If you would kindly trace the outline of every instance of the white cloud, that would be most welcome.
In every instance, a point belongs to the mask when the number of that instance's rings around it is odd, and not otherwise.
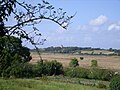
[[[91,25],[95,26],[99,26],[105,23],[106,21],[107,23],[108,18],[105,16],[101,15],[95,19],[91,20],[89,23]]]
[[[90,30],[95,32],[99,30],[101,30],[101,28],[105,27],[101,25],[103,25],[103,24],[107,25],[108,24],[104,24],[108,21],[108,18],[105,16],[101,15],[95,19],[90,20],[87,24],[83,25],[79,25],[77,29],[82,30]]]
[[[120,30],[120,22],[116,22],[118,23],[114,23],[109,26],[108,25],[108,29],[109,31],[114,30]]]

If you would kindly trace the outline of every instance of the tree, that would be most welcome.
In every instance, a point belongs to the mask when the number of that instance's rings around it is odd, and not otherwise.
[[[1,37],[0,40],[0,47],[4,48],[1,50],[1,54],[0,55],[1,57],[5,55],[3,54],[7,55],[5,54],[8,53],[12,56],[16,54],[20,55],[22,58],[23,62],[29,61],[30,57],[30,52],[28,51],[30,51],[27,47],[23,47],[22,45],[22,41],[20,39],[13,36],[9,37],[9,40],[7,36],[3,36],[5,37]]]
[[[13,63],[17,58],[19,63],[24,63],[29,61],[31,57],[30,58],[30,53],[28,48],[22,46],[22,41],[23,39],[30,42],[33,46],[34,45],[38,52],[37,46],[35,45],[42,45],[46,39],[42,39],[38,38],[39,39],[35,41],[35,37],[40,37],[41,35],[40,31],[39,30],[36,26],[36,24],[38,24],[43,20],[48,20],[52,21],[56,23],[65,29],[67,29],[68,25],[70,24],[70,20],[72,19],[74,15],[72,16],[67,16],[65,12],[60,8],[56,10],[54,9],[56,8],[51,5],[46,1],[42,0],[42,3],[40,3],[35,6],[31,5],[33,4],[28,4],[24,2],[20,2],[17,0],[4,0],[0,1],[0,74],[4,72],[6,73],[10,71],[11,66]],[[16,20],[15,21],[12,25],[9,25],[5,22],[8,22],[10,17],[12,17]],[[25,29],[25,27],[30,27],[33,29],[28,32]],[[39,54],[41,61],[42,59],[39,52],[38,53]],[[12,36],[17,36],[17,38],[16,38]],[[21,10],[19,9],[20,7],[21,9]]]
[[[40,2],[38,5],[34,6],[31,4],[27,4],[24,2],[21,3],[17,0],[3,0],[1,1],[0,2],[1,6],[0,7],[0,24],[1,28],[0,30],[1,34],[0,36],[10,35],[17,34],[19,37],[24,38],[28,40],[33,44],[35,44],[34,40],[33,40],[27,35],[30,33],[28,33],[22,28],[28,26],[32,26],[33,30],[33,31],[35,34],[36,35],[41,36],[41,34],[35,33],[35,31],[37,32],[38,29],[35,26],[35,25],[40,23],[41,21],[45,19],[50,20],[58,24],[62,27],[66,29],[70,23],[71,18],[73,18],[73,16],[66,16],[66,12],[62,12],[64,11],[60,8],[56,10],[55,11],[55,7],[54,7],[47,2],[43,0],[41,5]],[[16,24],[12,25],[13,26],[8,26],[3,23],[7,22],[9,20],[9,16],[12,14],[15,20],[16,20]],[[18,10],[16,6],[20,7],[21,9],[22,10]]]
[[[63,10],[60,8],[56,10],[55,9],[49,2],[42,0],[42,3],[39,3],[35,6],[31,5],[33,4],[28,4],[24,2],[20,2],[17,0],[3,0],[1,1],[0,2],[0,33],[0,37],[7,36],[17,35],[19,38],[20,39],[24,39],[28,41],[33,45],[34,45],[36,49],[37,49],[36,45],[40,45],[43,44],[46,39],[42,39],[38,38],[39,39],[35,41],[35,39],[34,38],[38,36],[39,38],[41,35],[41,33],[40,33],[38,28],[35,25],[40,23],[41,21],[46,19],[52,21],[56,23],[65,29],[67,29],[68,25],[70,24],[70,20],[72,19],[74,15],[72,16],[67,16],[65,11],[64,13]],[[4,24],[9,21],[9,16],[13,16],[15,20],[15,24],[14,24],[10,26]],[[23,28],[25,27],[31,27],[32,29],[32,30],[28,32]],[[21,9],[20,11],[18,8],[19,6]],[[35,35],[30,35],[33,34]]]
[[[29,61],[30,61],[31,57],[30,55],[30,51],[27,47],[23,47],[22,45],[22,41],[20,39],[13,36],[9,37],[10,38],[9,40],[7,36],[3,36],[5,37],[1,37],[0,40],[0,47],[4,48],[0,51],[0,75],[5,76],[1,74],[5,73],[3,74],[6,74],[7,72],[8,76],[10,75],[8,73],[11,73],[7,71],[10,71],[11,67],[13,67],[14,65],[14,69],[16,65],[17,68],[20,63],[25,63]]]

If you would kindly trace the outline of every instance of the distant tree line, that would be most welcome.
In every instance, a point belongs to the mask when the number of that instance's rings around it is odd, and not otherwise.
[[[56,53],[63,53],[74,54],[87,55],[110,55],[108,56],[116,55],[120,56],[120,50],[118,49],[111,49],[113,48],[105,49],[98,48],[86,47],[56,47],[50,46],[52,47],[42,48],[38,49],[42,52]],[[108,54],[102,53],[102,49],[103,50],[107,51],[112,52],[114,53],[110,53]],[[101,52],[98,53],[94,53],[94,50],[101,50]],[[91,51],[91,53],[87,53],[87,52],[86,53],[82,53],[82,51],[86,51]],[[35,51],[35,49],[33,49],[30,51]]]

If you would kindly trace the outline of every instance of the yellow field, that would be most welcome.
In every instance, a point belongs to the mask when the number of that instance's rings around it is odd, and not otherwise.
[[[44,61],[45,60],[57,60],[57,61],[62,63],[64,67],[67,67],[68,66],[71,59],[72,58],[77,58],[79,61],[80,68],[81,67],[89,68],[91,64],[91,60],[93,60],[93,59],[98,61],[98,66],[101,68],[112,69],[119,70],[120,72],[120,56],[102,56],[88,55],[79,55],[65,54],[58,54],[48,53],[45,53],[41,54],[41,55]],[[39,61],[39,55],[36,53],[31,53],[32,57],[32,61],[31,59],[30,63],[37,63],[35,62]],[[80,57],[84,57],[84,59],[82,60],[80,60]]]

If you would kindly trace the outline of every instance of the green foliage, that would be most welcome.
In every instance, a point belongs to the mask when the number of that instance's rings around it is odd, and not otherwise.
[[[66,68],[64,72],[65,76],[71,77],[74,78],[89,78],[87,77],[88,75],[88,69],[77,67],[73,68]]]
[[[18,54],[14,54],[16,55],[12,57],[11,58],[10,53],[6,53],[6,55],[1,61],[2,65],[0,65],[1,69],[1,76],[4,77],[10,77],[10,75],[16,72],[19,72],[19,69],[18,71],[20,63],[21,59],[21,58]]]
[[[62,64],[58,62],[55,60],[51,61],[39,62],[33,67],[33,69],[35,76],[40,77],[38,76],[47,75],[49,76],[54,75],[58,75],[63,74],[63,68]]]
[[[19,39],[13,36],[9,37],[5,36],[4,37],[0,37],[0,47],[3,47],[1,48],[0,49],[0,76],[4,77],[8,77],[15,74],[16,73],[20,71],[18,70],[22,67],[21,64],[23,64],[29,61],[30,61],[31,57],[30,59],[30,51],[27,47],[23,47],[22,45],[22,41]]]
[[[43,73],[44,68],[42,67],[44,67],[43,62],[39,61],[39,63],[38,61],[36,65],[34,65],[33,70],[35,77],[41,77]]]
[[[97,60],[92,60],[91,63],[91,67],[97,67],[98,65]]]
[[[114,77],[110,82],[110,87],[109,85],[110,89],[111,90],[120,90],[120,75],[118,75]]]
[[[46,39],[42,39],[41,41],[35,39],[36,37],[40,37],[41,35],[35,24],[39,24],[41,20],[45,19],[50,20],[56,23],[62,27],[62,28],[67,29],[68,25],[69,25],[70,21],[74,16],[67,16],[65,12],[60,8],[56,10],[51,4],[46,1],[42,0],[42,2],[37,4],[37,5],[28,4],[24,2],[19,2],[19,0],[4,0],[0,1],[0,76],[7,77],[8,77],[12,75],[13,77],[14,75],[18,77],[26,76],[24,74],[24,71],[29,78],[31,74],[29,73],[32,73],[32,68],[35,74],[36,71],[38,66],[34,66],[34,69],[31,64],[26,65],[25,63],[29,61],[32,57],[31,58],[29,50],[27,47],[23,47],[22,44],[22,39],[29,41],[32,45],[34,45],[37,50],[37,46],[35,45],[39,45],[43,44]],[[38,74],[41,74],[41,72],[45,74],[51,75],[54,73],[55,75],[59,74],[62,69],[62,65],[59,63],[55,61],[51,61],[53,62],[49,62],[43,63],[42,67],[37,70],[40,70]],[[14,24],[11,24],[10,26],[5,23],[6,22],[9,20],[9,17],[12,13],[12,16],[15,20]],[[24,31],[24,27],[30,27],[31,25],[32,30],[28,32],[25,29]],[[21,70],[22,75],[21,76],[17,76],[20,72]],[[18,8],[22,8],[24,10],[18,10]],[[17,38],[13,36],[17,36],[19,38]],[[21,64],[23,64],[23,68],[22,66]],[[63,24],[66,23],[66,25]],[[46,68],[45,69],[45,70],[42,69]],[[41,12],[42,11],[44,12]],[[59,11],[61,12],[58,12]],[[39,51],[38,52],[39,54]]]
[[[98,87],[96,88],[105,88],[108,87],[104,84],[103,83],[103,82],[98,82],[96,86]]]
[[[73,60],[72,58],[69,64],[70,67],[74,67],[79,66],[79,64],[77,58],[73,58]]]
[[[63,69],[62,64],[56,61],[56,60],[52,60],[54,61],[48,62],[43,63],[44,67],[44,73],[50,75],[58,75],[63,73]]]
[[[89,70],[90,72],[88,76],[88,78],[93,79],[104,80],[109,81],[113,76],[114,74],[115,73],[109,70],[103,69],[93,68]]]
[[[19,64],[14,64],[14,65],[6,69],[5,72],[2,73],[3,77],[4,77],[7,78],[5,77],[16,78],[31,78],[35,76],[34,73],[33,67],[35,66],[27,63],[17,63]]]
[[[21,63],[21,58],[18,54],[14,54],[16,55],[12,58],[13,62],[12,60],[10,67],[9,65],[7,69],[4,70],[8,72],[4,73],[2,74],[6,74],[2,76],[5,77],[19,77],[21,70],[23,66],[23,63]]]
[[[103,70],[99,69],[93,68],[94,69],[90,69],[90,74],[89,72],[88,78],[93,79],[99,79],[100,80],[101,79],[102,71]]]
[[[101,79],[106,81],[110,81],[114,76],[114,72],[110,70],[103,69],[102,79],[101,77]]]
[[[35,76],[34,70],[33,69],[34,65],[27,63],[26,62],[23,66],[23,67],[20,73],[21,76],[19,77],[24,78],[25,77],[26,78],[30,78]]]
[[[39,38],[41,35],[35,24],[39,24],[41,20],[45,19],[50,20],[56,23],[62,27],[62,28],[67,29],[68,25],[69,25],[70,21],[74,16],[67,16],[65,12],[60,8],[56,10],[51,4],[46,1],[42,0],[42,1],[41,5],[40,3],[35,6],[31,5],[33,4],[28,4],[24,2],[22,2],[22,3],[17,0],[4,0],[0,1],[0,76],[7,77],[14,76],[19,77],[29,77],[32,75],[29,73],[33,73],[34,70],[38,70],[37,69],[37,66],[34,67],[31,65],[30,64],[26,65],[26,62],[30,61],[31,58],[29,50],[27,47],[23,47],[22,44],[22,39],[29,41],[32,45],[34,45],[37,50],[37,46],[35,45],[39,45],[43,44],[46,39],[42,39],[41,41],[34,39],[38,36]],[[60,73],[62,65],[55,61],[53,62],[51,62],[43,63],[42,68],[42,74],[45,67],[45,72],[47,75],[50,69],[50,71],[49,75],[51,75],[54,73],[56,75]],[[9,18],[10,14],[15,20],[14,24],[11,24],[10,26],[5,23],[6,22],[10,19]],[[25,29],[24,31],[24,27],[28,27],[26,26],[30,27],[31,26],[33,30],[32,30],[28,32]],[[24,10],[19,10],[18,8],[22,8]],[[34,33],[34,35],[29,35],[32,33]],[[21,75],[19,76],[18,76],[18,72]],[[17,36],[19,38],[17,38],[13,36]],[[66,23],[66,25],[63,24]],[[41,71],[38,73],[39,74]],[[33,70],[31,69],[35,69]],[[41,12],[42,11],[44,12]],[[61,12],[58,12],[59,11]],[[38,52],[39,54],[39,51]],[[35,73],[36,71],[34,72]]]
[[[66,68],[64,71],[64,75],[69,77],[76,78],[83,78],[90,79],[103,80],[108,81],[114,76],[114,72],[110,71],[111,70],[101,69],[94,68],[90,69],[88,69],[77,67],[73,67],[75,68]]]
[[[30,52],[29,48],[25,47],[22,46],[22,41],[20,39],[13,36],[9,37],[5,36],[4,37],[0,37],[0,47],[4,47],[2,48],[0,48],[1,53],[0,57],[2,57],[0,59],[3,59],[5,54],[9,53],[11,57],[14,57],[16,53],[17,54],[20,55],[22,62],[25,62],[30,61]]]
[[[11,64],[13,64],[14,65],[10,66],[3,71],[1,75],[3,76],[1,77],[7,77],[22,78],[27,78],[38,77],[42,77],[44,75],[50,76],[53,75],[58,75],[63,74],[63,67],[61,63],[60,63],[55,60],[53,61],[39,62],[38,63],[34,65],[27,63],[20,63],[16,61],[18,60],[19,62],[19,58]]]

